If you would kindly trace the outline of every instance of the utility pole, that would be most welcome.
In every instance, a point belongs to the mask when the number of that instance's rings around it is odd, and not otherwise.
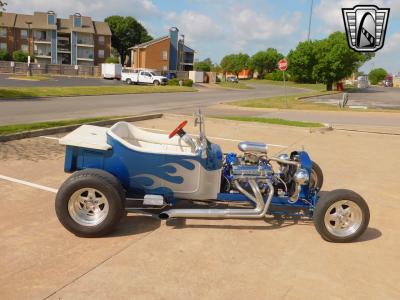
[[[28,21],[30,22],[26,22],[26,23],[28,26],[28,67],[27,76],[31,76],[32,75],[31,70],[31,65],[30,67],[31,59],[31,27],[32,22]]]
[[[309,42],[310,38],[311,26],[312,20],[313,4],[313,0],[311,0],[310,11],[309,17],[308,32],[307,39]]]

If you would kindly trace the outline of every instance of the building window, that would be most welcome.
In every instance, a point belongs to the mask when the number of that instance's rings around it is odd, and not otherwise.
[[[167,60],[168,58],[168,53],[165,49],[162,53],[162,58],[163,60]]]
[[[34,32],[35,38],[36,40],[41,41],[47,41],[47,32],[45,31],[36,31]]]
[[[21,38],[25,38],[24,39],[28,38],[28,30],[24,29],[22,29],[20,33],[21,34]]]
[[[0,37],[6,37],[7,35],[7,29],[5,28],[0,28]]]
[[[3,50],[7,51],[7,43],[0,43],[0,51],[5,51]]]
[[[28,45],[26,44],[21,44],[21,51],[28,53]]]
[[[48,25],[54,25],[55,23],[55,15],[52,13],[51,13],[47,15],[47,19]]]
[[[74,27],[81,27],[82,23],[81,25],[81,16],[79,15],[74,15]]]
[[[98,50],[98,58],[104,58],[104,50]]]
[[[104,45],[105,39],[105,37],[103,36],[98,36],[98,41],[99,45]]]

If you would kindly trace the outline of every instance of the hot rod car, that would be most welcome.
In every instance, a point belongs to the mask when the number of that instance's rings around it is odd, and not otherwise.
[[[234,218],[253,219],[273,216],[312,219],[318,232],[325,240],[333,242],[350,242],[359,237],[367,228],[369,221],[369,209],[364,199],[353,191],[342,189],[326,192],[320,192],[323,182],[323,174],[320,168],[305,151],[296,151],[274,157],[268,155],[268,144],[242,141],[237,145],[241,153],[223,153],[220,147],[206,138],[204,116],[199,112],[196,116],[195,125],[200,127],[199,136],[191,136],[184,131],[185,121],[168,135],[146,131],[126,122],[118,122],[110,128],[84,125],[62,138],[59,143],[66,145],[64,172],[73,173],[61,186],[56,197],[55,206],[57,217],[66,229],[79,236],[88,237],[97,237],[111,232],[117,223],[126,212],[145,212],[164,220],[174,218]],[[190,206],[180,206],[184,201],[191,204],[202,203],[202,207]]]

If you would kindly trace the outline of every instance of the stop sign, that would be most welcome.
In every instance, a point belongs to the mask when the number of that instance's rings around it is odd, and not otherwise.
[[[278,63],[278,67],[281,71],[285,71],[287,69],[288,65],[288,63],[286,59],[281,59]]]

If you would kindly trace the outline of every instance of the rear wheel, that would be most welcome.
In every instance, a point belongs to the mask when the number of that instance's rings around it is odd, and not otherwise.
[[[319,166],[318,164],[313,161],[312,162],[312,167],[310,179],[310,187],[314,188],[315,189],[321,190],[321,189],[323,185],[323,181],[324,179],[322,170]]]
[[[75,173],[64,182],[57,193],[55,205],[56,213],[59,220],[67,230],[79,236],[88,237],[95,237],[102,236],[112,231],[115,226],[124,214],[125,204],[125,193],[119,181],[111,174],[101,170],[91,169],[87,169]]]
[[[160,84],[161,83],[157,80],[156,80],[153,82],[154,86],[159,86]]]
[[[128,85],[132,84],[132,81],[129,77],[127,80],[126,78],[126,82]]]
[[[332,191],[321,197],[318,201],[315,209],[314,218],[314,223],[317,230],[324,239],[331,242],[350,242],[355,240],[365,231],[369,224],[370,214],[368,206],[364,199],[356,193],[349,190],[342,189]]]

